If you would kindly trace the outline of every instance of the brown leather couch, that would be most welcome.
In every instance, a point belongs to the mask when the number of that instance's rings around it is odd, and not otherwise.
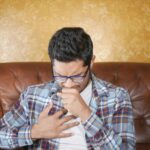
[[[136,130],[137,150],[150,150],[150,63],[95,63],[93,70],[100,78],[113,83],[116,85],[121,86],[128,90],[130,94],[133,107],[135,127]],[[21,92],[29,85],[36,84],[47,81],[51,80],[51,67],[50,63],[44,63],[40,62],[36,63],[1,63],[0,66],[0,117],[2,117],[18,99]]]

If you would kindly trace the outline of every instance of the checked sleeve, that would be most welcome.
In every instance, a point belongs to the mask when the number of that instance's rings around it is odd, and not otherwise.
[[[108,149],[115,150],[134,150],[135,148],[135,136],[134,129],[132,112],[132,108],[129,95],[128,94],[125,89],[119,88],[116,90],[115,97],[115,101],[114,110],[113,112],[109,111],[107,112],[111,113],[109,115],[109,122],[106,122],[102,119],[95,113],[93,112],[89,118],[83,123],[86,132],[86,136],[90,139],[91,139],[93,144],[91,145],[95,148],[94,149],[110,150]],[[106,109],[109,110],[109,108]]]
[[[21,95],[19,100],[11,109],[11,110],[4,115],[3,118],[0,119],[0,148],[12,149],[13,148],[29,145],[33,145],[31,144],[33,143],[30,136],[31,126],[28,125],[27,121],[28,117],[27,116],[28,110],[28,106],[26,98],[27,92],[27,90],[25,90]]]

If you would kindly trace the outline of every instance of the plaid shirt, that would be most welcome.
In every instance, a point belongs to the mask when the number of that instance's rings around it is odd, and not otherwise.
[[[85,134],[88,150],[131,150],[135,149],[135,136],[134,129],[132,112],[132,108],[129,96],[126,90],[122,89],[124,88],[117,87],[107,82],[101,80],[92,75],[92,90],[93,94],[89,106],[92,111],[90,116],[83,124],[85,130]],[[58,89],[55,82],[50,82],[42,84],[31,86],[26,89],[21,95],[19,101],[12,107],[10,111],[6,113],[0,121],[0,147],[4,149],[20,147],[26,146],[27,150],[58,150],[59,144],[59,139],[40,139],[35,141],[31,139],[30,134],[31,128],[33,124],[37,123],[39,115],[48,104],[49,102],[53,101],[53,108],[50,110],[49,115],[53,114],[57,111],[64,107],[60,99],[56,94]]]

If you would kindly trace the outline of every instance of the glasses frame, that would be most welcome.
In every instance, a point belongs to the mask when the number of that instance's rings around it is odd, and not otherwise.
[[[60,83],[64,83],[69,79],[71,79],[73,82],[78,83],[82,83],[87,75],[87,74],[89,70],[89,65],[84,74],[85,75],[80,76],[82,75],[78,75],[66,76],[56,75],[55,77],[54,72],[54,71],[52,68],[53,72],[53,76],[54,80]],[[82,78],[82,80],[78,82],[73,80],[75,79],[73,78]],[[59,77],[64,79],[64,81],[62,81],[62,82],[57,80],[56,78],[60,78]]]

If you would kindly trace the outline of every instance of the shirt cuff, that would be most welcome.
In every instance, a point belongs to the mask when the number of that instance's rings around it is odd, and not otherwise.
[[[31,126],[24,126],[26,127],[21,127],[21,128],[18,133],[18,144],[19,146],[23,146],[32,145],[33,143],[32,139],[31,138]]]
[[[103,124],[102,120],[94,113],[96,112],[92,112],[90,116],[86,121],[82,123],[84,127],[86,133],[88,137],[92,137],[102,128]]]

